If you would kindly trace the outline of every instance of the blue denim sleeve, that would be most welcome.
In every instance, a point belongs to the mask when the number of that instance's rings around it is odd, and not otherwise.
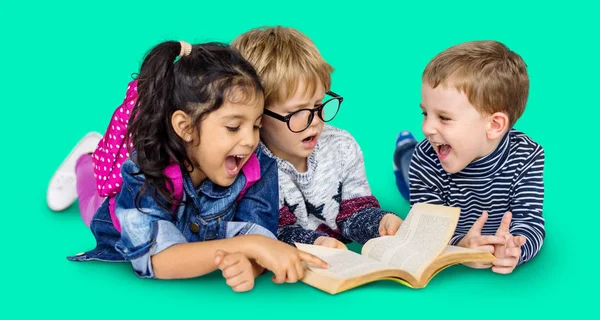
[[[230,238],[238,236],[247,235],[262,235],[269,238],[276,239],[275,235],[270,231],[263,227],[257,224],[249,222],[229,221],[226,225],[226,238]]]
[[[151,190],[139,195],[139,191],[144,182],[144,175],[133,175],[140,170],[129,158],[121,167],[121,173],[123,177],[123,184],[122,189],[116,197],[116,207],[115,211],[121,226],[121,239],[117,242],[115,247],[125,258],[131,262],[135,272],[140,278],[155,278],[151,261],[151,257],[174,245],[188,242],[174,224],[175,216],[163,210],[153,198]],[[140,209],[136,208],[136,200]]]
[[[279,216],[279,197],[277,164],[275,160],[266,156],[260,149],[256,152],[260,164],[261,178],[251,186],[240,200],[238,204],[234,220],[254,223],[268,230],[274,235],[277,231]]]

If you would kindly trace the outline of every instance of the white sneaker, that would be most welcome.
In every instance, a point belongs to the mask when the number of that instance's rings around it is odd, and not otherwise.
[[[101,134],[97,132],[90,132],[81,139],[62,163],[51,179],[47,191],[47,203],[50,209],[54,211],[60,211],[64,210],[74,203],[77,198],[75,167],[76,163],[80,156],[85,154],[94,152],[99,142],[102,138]]]

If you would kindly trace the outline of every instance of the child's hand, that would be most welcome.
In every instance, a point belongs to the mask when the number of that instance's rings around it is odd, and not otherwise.
[[[501,223],[496,233],[497,236],[501,236],[506,238],[506,245],[496,245],[494,255],[498,259],[491,264],[493,264],[492,271],[501,274],[509,274],[516,268],[521,254],[521,246],[525,244],[526,240],[525,236],[514,236],[509,233],[509,228],[512,217],[512,213],[510,211],[505,213]]]
[[[474,249],[494,254],[495,250],[495,245],[501,245],[505,244],[505,238],[495,235],[482,235],[481,232],[484,225],[487,220],[488,214],[484,210],[481,216],[472,226],[468,232],[458,244],[458,246],[468,248]],[[465,263],[466,266],[479,269],[488,268],[492,267],[492,263],[473,262],[475,263]]]
[[[303,261],[317,266],[321,268],[328,268],[329,266],[326,262],[315,256],[306,252],[301,251],[285,243],[269,238],[261,236],[256,236],[255,246],[252,247],[249,253],[251,258],[255,260],[258,264],[274,273],[273,281],[277,283],[282,283],[287,282],[292,283],[304,278],[304,268],[301,262]]]
[[[322,236],[318,238],[317,238],[313,244],[316,245],[322,246],[339,249],[347,249],[347,248],[344,243],[341,242],[336,239],[331,237]]]
[[[254,273],[254,269],[249,259],[243,254],[239,252],[233,253],[228,253],[221,250],[217,250],[215,258],[215,263],[222,272],[223,277],[226,279],[226,282],[234,291],[239,292],[249,291],[253,288],[255,276]]]
[[[388,214],[384,215],[380,222],[379,227],[379,232],[380,236],[394,236],[397,232],[401,225],[403,220],[393,213]]]

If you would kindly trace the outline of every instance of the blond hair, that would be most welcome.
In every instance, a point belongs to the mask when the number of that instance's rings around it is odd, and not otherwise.
[[[526,70],[527,66],[521,57],[498,41],[474,41],[460,44],[449,48],[440,53],[429,62],[424,71],[422,81],[428,83],[433,89],[439,85],[452,85],[458,90],[466,94],[470,103],[482,114],[492,114],[498,112],[504,112],[509,118],[510,129],[523,114],[528,97],[529,89],[529,78]]]
[[[264,27],[253,29],[239,36],[232,42],[232,46],[240,52],[255,68],[261,79],[265,92],[265,106],[283,102],[295,94],[302,80],[305,84],[305,93],[313,95],[319,85],[323,85],[328,92],[331,85],[331,73],[333,69],[323,58],[313,42],[305,35],[296,29],[278,26],[276,27]]]

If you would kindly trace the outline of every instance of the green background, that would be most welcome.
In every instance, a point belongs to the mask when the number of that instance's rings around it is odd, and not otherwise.
[[[503,318],[558,315],[559,309],[572,315],[592,315],[599,282],[597,274],[597,158],[598,84],[598,5],[573,1],[522,3],[516,1],[441,3],[415,1],[403,4],[362,1],[350,5],[343,2],[311,1],[272,2],[262,1],[219,1],[105,2],[39,3],[24,1],[2,1],[0,5],[1,54],[1,125],[3,180],[2,186],[1,283],[0,317],[45,317],[52,314],[67,318],[219,318],[238,314],[246,317],[321,318],[325,316],[360,318],[472,317]],[[408,207],[396,190],[392,173],[392,155],[396,133],[407,128],[420,138],[420,78],[423,68],[434,55],[452,45],[469,40],[493,39],[501,41],[523,56],[530,69],[531,93],[526,111],[516,126],[542,145],[546,150],[545,196],[546,242],[536,259],[506,276],[459,266],[441,272],[425,289],[413,290],[391,282],[377,282],[333,297],[301,283],[274,285],[267,276],[258,279],[253,292],[234,294],[217,273],[193,280],[157,281],[138,279],[127,264],[87,263],[68,262],[65,257],[93,247],[94,239],[81,221],[76,204],[62,214],[49,211],[44,200],[47,184],[54,171],[75,144],[88,130],[103,132],[114,109],[121,103],[131,73],[136,72],[145,52],[160,41],[184,39],[189,42],[228,41],[253,27],[279,24],[298,28],[312,38],[324,56],[335,68],[332,89],[345,97],[343,108],[333,124],[350,131],[363,148],[369,181],[382,206],[405,217]]]

